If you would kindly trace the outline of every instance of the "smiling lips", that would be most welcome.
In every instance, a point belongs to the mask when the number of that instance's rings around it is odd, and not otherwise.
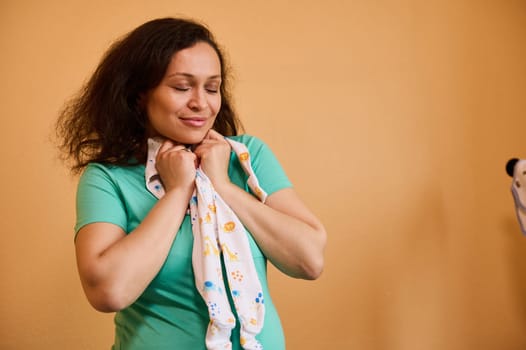
[[[188,118],[180,118],[180,119],[182,122],[184,124],[191,127],[201,127],[205,125],[207,121],[207,118],[199,117],[190,117]]]

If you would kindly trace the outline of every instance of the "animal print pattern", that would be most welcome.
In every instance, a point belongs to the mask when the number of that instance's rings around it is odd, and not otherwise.
[[[200,167],[196,172],[196,187],[189,204],[194,241],[192,259],[196,286],[208,307],[210,321],[205,340],[208,350],[231,349],[230,334],[236,323],[228,298],[226,284],[228,285],[240,323],[240,345],[247,350],[260,350],[264,347],[255,339],[263,327],[265,311],[263,292],[255,267],[246,230],[236,215],[215,191],[211,182]],[[148,139],[148,156],[145,173],[147,189],[159,199],[164,195],[164,190],[155,166],[155,159],[163,139]],[[236,154],[241,165],[248,177],[247,184],[260,201],[264,202],[267,195],[260,186],[251,166],[249,152],[244,144],[226,138]],[[222,260],[226,269],[227,282],[222,277]]]

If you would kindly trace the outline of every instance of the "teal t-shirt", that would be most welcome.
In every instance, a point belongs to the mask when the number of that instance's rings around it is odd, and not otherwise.
[[[115,320],[115,342],[112,349],[135,350],[206,350],[205,336],[209,320],[207,307],[195,286],[192,265],[192,254],[193,238],[189,215],[187,215],[179,229],[168,256],[162,268],[143,293],[132,305],[116,313]],[[77,217],[75,232],[88,223],[107,222],[120,226],[125,232],[130,233],[137,227],[158,200],[146,189],[144,176],[145,166],[140,165],[125,167],[91,163],[80,177],[77,194]],[[249,135],[240,135],[231,138],[246,145],[251,155],[252,166],[261,186],[269,195],[283,188],[291,187],[291,184],[273,153],[261,140]],[[248,234],[256,269],[263,288],[265,303],[265,317],[264,326],[257,338],[265,349],[276,350],[286,349],[280,320],[269,293],[266,266],[267,260],[250,234]],[[232,182],[249,192],[245,175],[233,151],[229,167],[229,175]],[[239,319],[231,337],[234,350],[242,350],[239,341]]]

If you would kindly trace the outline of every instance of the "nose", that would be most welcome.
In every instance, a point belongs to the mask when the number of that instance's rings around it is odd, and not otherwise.
[[[205,109],[207,104],[206,99],[205,92],[201,89],[195,88],[197,89],[193,89],[191,97],[188,104],[189,108],[193,110],[200,110]]]

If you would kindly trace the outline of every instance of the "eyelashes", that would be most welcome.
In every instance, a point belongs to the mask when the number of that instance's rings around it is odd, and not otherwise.
[[[189,91],[190,88],[188,87],[173,87],[173,89],[177,91],[184,92]]]
[[[190,90],[192,88],[188,87],[186,87],[174,86],[173,89],[180,92],[186,92]],[[219,89],[217,88],[205,88],[205,91],[211,94],[215,94],[219,92]]]

